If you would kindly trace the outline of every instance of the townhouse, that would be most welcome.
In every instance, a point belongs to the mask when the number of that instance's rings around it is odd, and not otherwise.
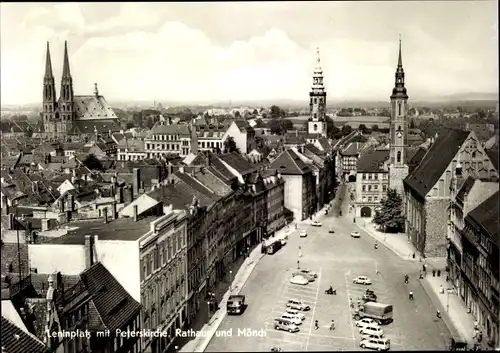
[[[142,195],[120,211],[121,218],[109,220],[106,216],[101,220],[72,222],[66,233],[43,244],[29,244],[30,267],[41,273],[52,273],[56,271],[69,275],[75,275],[81,273],[93,259],[102,263],[131,296],[136,301],[142,305],[139,327],[146,330],[159,330],[168,332],[167,337],[141,337],[140,348],[146,352],[160,352],[166,349],[173,341],[175,329],[183,327],[187,316],[186,304],[187,296],[186,273],[186,239],[185,212],[172,210],[171,206],[155,201],[146,195]],[[62,258],[72,258],[69,262],[57,261]]]
[[[193,145],[197,145],[196,136],[196,131],[192,126],[183,124],[171,124],[166,121],[159,121],[152,127],[144,141],[147,158],[158,158],[163,156],[172,155],[185,156],[189,154]]]
[[[275,169],[280,173],[285,183],[284,191],[285,193],[285,207],[294,213],[294,219],[304,220],[313,215],[316,210],[317,199],[316,192],[316,179],[310,167],[305,163],[302,160],[293,149],[288,149],[283,152],[270,164],[270,168]]]

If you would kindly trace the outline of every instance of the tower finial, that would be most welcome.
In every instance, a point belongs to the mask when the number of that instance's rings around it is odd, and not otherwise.
[[[97,83],[94,83],[94,93],[97,98],[99,96],[98,87]]]
[[[71,76],[70,71],[68,54],[67,45],[67,41],[65,41],[64,55],[63,72],[62,77],[69,77]]]
[[[402,62],[401,45],[401,34],[399,34],[399,49],[398,66],[401,67],[402,67]]]
[[[45,74],[45,78],[51,78],[53,77],[51,61],[50,50],[49,46],[49,42],[47,40],[46,57],[46,63]]]
[[[320,51],[318,46],[317,48],[317,64],[319,68],[320,66]]]

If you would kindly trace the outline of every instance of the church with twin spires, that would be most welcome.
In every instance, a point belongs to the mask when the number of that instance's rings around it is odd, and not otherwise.
[[[63,64],[60,93],[59,99],[57,99],[55,84],[55,80],[53,74],[49,44],[47,41],[45,72],[43,82],[43,97],[41,133],[47,137],[59,137],[69,135],[109,135],[120,130],[118,118],[103,96],[99,94],[96,83],[95,90],[93,95],[74,96],[72,76],[70,70],[67,42],[65,41]]]

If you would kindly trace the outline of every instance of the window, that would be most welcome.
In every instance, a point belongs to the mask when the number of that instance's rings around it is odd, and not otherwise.
[[[401,161],[401,153],[399,150],[397,153],[397,163],[400,163]]]
[[[368,202],[372,202],[372,197],[368,197]]]
[[[372,190],[372,186],[370,185],[368,185],[368,191],[371,191]]]
[[[362,175],[362,180],[366,180],[366,175],[364,172]]]
[[[382,189],[384,192],[387,191],[387,185],[383,185],[382,188]]]
[[[374,201],[377,202],[378,202],[378,197],[376,196],[374,196]]]
[[[317,124],[314,124],[314,131],[317,131]]]
[[[399,117],[401,115],[401,111],[402,103],[400,102],[398,102],[398,113]],[[400,82],[400,79],[397,81]]]
[[[362,187],[362,191],[366,191],[366,187],[364,184]]]
[[[372,174],[368,174],[368,180],[372,180]]]
[[[373,188],[374,186],[374,190],[378,190],[378,185],[374,185]]]

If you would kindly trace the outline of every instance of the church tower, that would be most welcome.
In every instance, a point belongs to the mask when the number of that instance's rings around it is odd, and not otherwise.
[[[313,74],[313,82],[310,94],[310,115],[308,123],[308,134],[318,134],[323,137],[327,137],[326,110],[326,91],[323,82],[323,73],[320,62],[319,47],[317,50],[317,64]]]
[[[59,112],[58,129],[57,133],[67,133],[71,129],[74,119],[75,115],[74,106],[74,98],[72,77],[71,76],[69,62],[67,46],[67,42],[65,41],[64,55],[63,70],[61,81],[61,88],[59,102],[58,107]]]
[[[404,196],[403,181],[409,173],[406,157],[407,147],[408,124],[407,117],[408,107],[407,105],[408,97],[404,82],[405,76],[402,64],[401,43],[401,38],[399,41],[399,54],[397,67],[395,75],[395,86],[390,97],[391,105],[390,134],[390,154],[389,177],[389,188],[396,189],[402,198]]]
[[[42,122],[44,126],[44,131],[49,132],[53,132],[53,126],[55,119],[56,110],[57,108],[56,99],[55,82],[52,70],[51,57],[50,55],[49,42],[47,42],[45,72],[43,82],[43,97],[42,118]]]

